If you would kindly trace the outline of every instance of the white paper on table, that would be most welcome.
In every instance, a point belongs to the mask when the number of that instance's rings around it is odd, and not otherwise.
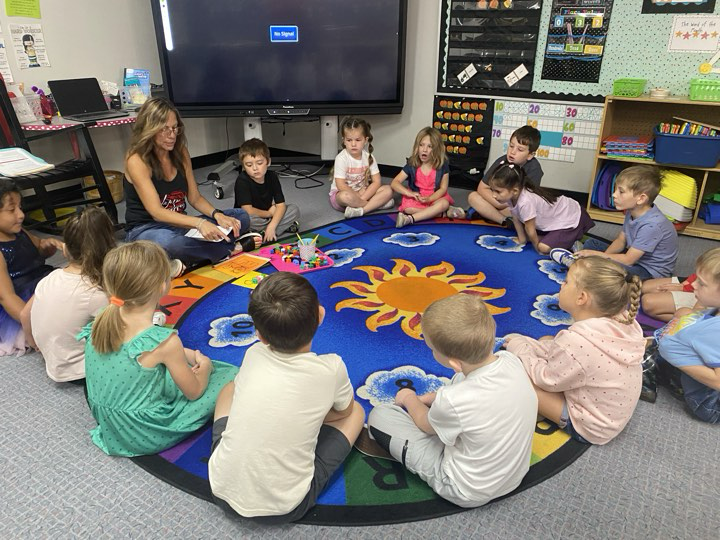
[[[188,231],[185,235],[186,237],[193,238],[205,241],[218,242],[223,241],[223,239],[207,240],[200,232],[197,228],[193,228]],[[226,236],[232,231],[232,228],[218,227]]]

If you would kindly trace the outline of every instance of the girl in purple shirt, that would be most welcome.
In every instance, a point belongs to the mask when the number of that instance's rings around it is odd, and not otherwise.
[[[564,196],[555,196],[545,189],[528,182],[523,169],[511,163],[503,163],[498,167],[489,181],[489,185],[493,196],[498,202],[509,206],[518,235],[518,242],[523,245],[529,240],[539,254],[548,254],[552,248],[570,249],[575,241],[579,240],[595,224],[577,201]]]

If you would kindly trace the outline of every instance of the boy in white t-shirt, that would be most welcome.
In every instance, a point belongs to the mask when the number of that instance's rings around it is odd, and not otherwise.
[[[286,272],[277,272],[262,280],[252,293],[248,309],[260,341],[248,349],[236,378],[222,389],[217,399],[212,436],[212,449],[208,467],[210,484],[216,503],[230,515],[251,518],[264,523],[286,523],[300,519],[312,508],[334,472],[344,462],[362,428],[365,416],[363,408],[353,399],[354,393],[343,360],[335,354],[318,355],[310,351],[312,339],[325,314],[313,287],[302,275]]]
[[[505,350],[494,354],[495,324],[483,301],[475,295],[457,294],[432,303],[423,314],[422,327],[426,343],[440,364],[457,372],[450,384],[433,393],[417,396],[413,390],[404,387],[396,394],[395,405],[380,405],[371,412],[368,419],[369,434],[373,439],[412,472],[418,474],[438,495],[462,507],[476,507],[515,490],[530,467],[531,445],[537,416],[537,397],[519,359]]]

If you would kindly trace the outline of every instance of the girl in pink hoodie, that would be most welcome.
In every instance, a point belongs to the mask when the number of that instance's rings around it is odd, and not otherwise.
[[[571,265],[559,294],[559,306],[573,317],[574,324],[554,337],[547,337],[537,340],[517,334],[506,335],[506,349],[520,358],[535,388],[538,398],[540,414],[554,422],[578,441],[595,444],[606,444],[622,431],[632,415],[640,395],[642,380],[642,361],[645,344],[642,331],[635,319],[640,300],[641,284],[639,279],[611,260],[595,256],[578,259]]]

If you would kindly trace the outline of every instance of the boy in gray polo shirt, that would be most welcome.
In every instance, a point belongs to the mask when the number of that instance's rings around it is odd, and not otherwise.
[[[626,212],[622,230],[609,246],[604,242],[593,239],[588,240],[581,251],[576,252],[576,256],[599,255],[613,260],[625,266],[632,273],[643,279],[672,276],[678,254],[678,240],[677,233],[673,225],[653,203],[661,188],[661,178],[659,168],[648,165],[640,165],[627,168],[618,175],[613,196],[615,207]]]

